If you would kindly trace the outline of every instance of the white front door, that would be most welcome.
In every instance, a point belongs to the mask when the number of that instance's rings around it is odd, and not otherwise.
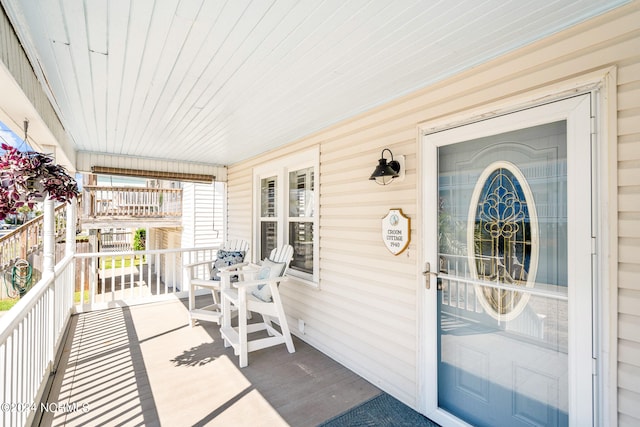
[[[592,424],[592,276],[590,95],[587,94],[424,136],[423,165],[425,172],[425,253],[433,271],[438,271],[425,295],[426,307],[425,397],[428,416],[443,425],[467,423],[476,426],[586,426]]]

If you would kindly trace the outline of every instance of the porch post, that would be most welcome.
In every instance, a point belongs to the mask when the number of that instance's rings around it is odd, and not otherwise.
[[[55,266],[55,207],[54,200],[47,195],[46,196],[43,205],[43,276],[50,273],[53,274]],[[43,145],[43,152],[50,154],[55,159],[55,147],[51,145]]]
[[[55,208],[53,199],[47,196],[44,201],[43,224],[43,275],[49,273],[53,274],[55,265]]]
[[[74,198],[66,207],[66,236],[65,255],[67,256],[72,255],[76,253],[76,217],[78,201]]]
[[[78,205],[78,201],[75,197],[66,205],[66,225],[65,248],[65,257],[73,256],[76,252],[76,221]],[[75,259],[68,273],[69,275],[67,278],[69,282],[65,284],[65,298],[69,298],[72,309],[72,313],[76,313],[76,310],[74,302],[75,291],[80,290],[80,296],[82,297],[79,304],[83,304],[84,293],[82,289],[78,289],[78,286],[76,276],[77,261]]]
[[[53,276],[55,264],[55,210],[54,201],[47,195],[43,203],[43,266],[42,277]],[[47,290],[47,309],[48,313],[47,326],[47,348],[46,346],[48,369],[50,369],[54,361],[55,333],[55,326],[57,314],[56,294],[53,286],[49,286]]]

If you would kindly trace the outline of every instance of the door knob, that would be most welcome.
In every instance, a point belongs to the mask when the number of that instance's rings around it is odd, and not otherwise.
[[[436,277],[439,275],[435,272],[431,271],[430,263],[426,261],[425,265],[425,269],[422,273],[424,277],[425,275],[426,280],[426,284],[425,282],[426,289],[430,289],[430,276],[432,275]]]

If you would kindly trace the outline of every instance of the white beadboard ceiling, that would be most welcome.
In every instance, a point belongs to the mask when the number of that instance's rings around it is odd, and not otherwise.
[[[593,17],[629,1],[585,0],[450,0],[299,0],[0,0],[77,151],[156,159],[229,165],[277,147]]]

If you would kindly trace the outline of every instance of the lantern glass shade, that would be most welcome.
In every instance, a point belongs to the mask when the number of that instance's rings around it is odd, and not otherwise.
[[[392,154],[392,160],[388,162],[384,157],[381,157],[378,164],[369,179],[374,180],[381,185],[386,185],[390,183],[393,179],[399,177],[400,165],[398,161],[393,160]],[[385,151],[389,151],[391,153],[388,149],[383,150],[383,156]]]

